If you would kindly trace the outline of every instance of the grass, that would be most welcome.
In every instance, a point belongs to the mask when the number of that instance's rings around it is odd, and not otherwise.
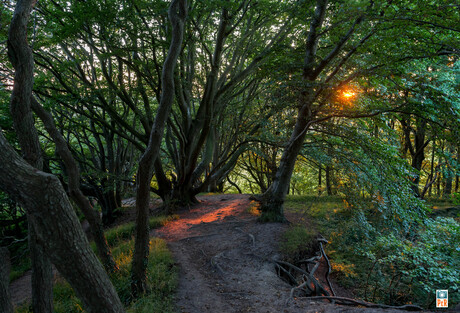
[[[308,196],[288,195],[284,205],[286,212],[290,212],[300,214],[306,218],[313,222],[311,226],[315,231],[319,232],[324,236],[328,236],[339,221],[336,219],[337,213],[341,212],[345,209],[344,200],[337,196],[324,197],[312,196]]]
[[[131,302],[130,284],[130,272],[132,255],[134,247],[134,239],[132,239],[134,232],[134,223],[129,223],[109,229],[105,232],[109,246],[111,246],[113,256],[119,268],[117,272],[111,275],[110,278],[121,300],[129,313],[157,312],[175,312],[173,300],[173,295],[176,288],[177,277],[177,273],[171,253],[167,248],[164,240],[157,238],[150,239],[150,247],[149,262],[147,270],[148,284],[150,288],[149,293],[133,302]],[[54,313],[73,313],[84,312],[81,302],[76,296],[70,285],[63,279],[59,279],[55,284],[53,289],[54,301]],[[162,216],[150,218],[149,224],[152,229],[163,225],[172,220],[177,219],[177,216]],[[29,303],[16,309],[15,313],[27,313],[32,312]],[[93,250],[95,248],[94,243],[92,243]]]

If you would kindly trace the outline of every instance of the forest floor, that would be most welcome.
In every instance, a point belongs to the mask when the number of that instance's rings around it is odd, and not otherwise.
[[[160,228],[151,231],[151,235],[165,239],[179,267],[179,276],[176,300],[178,313],[193,313],[220,312],[224,313],[265,312],[403,312],[395,309],[373,309],[336,305],[325,302],[299,297],[294,299],[290,298],[291,286],[276,275],[274,261],[280,259],[279,248],[279,239],[289,226],[288,224],[272,223],[259,223],[253,209],[257,204],[251,201],[248,195],[223,194],[199,197],[200,203],[179,213],[180,218],[171,222]],[[15,304],[30,300],[30,271],[10,284],[12,299]],[[337,296],[353,297],[352,292],[342,288],[332,281]],[[128,222],[134,215],[128,211],[122,219]],[[288,220],[297,219],[299,216],[287,214]],[[124,205],[129,206],[133,205],[133,200],[127,200]]]

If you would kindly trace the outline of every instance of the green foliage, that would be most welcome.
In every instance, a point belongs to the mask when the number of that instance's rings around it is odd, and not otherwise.
[[[433,219],[429,218],[416,232],[413,239],[409,239],[392,234],[384,236],[378,236],[373,244],[364,244],[362,252],[374,266],[368,275],[373,284],[365,287],[372,293],[374,297],[390,303],[404,303],[410,301],[417,302],[426,307],[433,307],[432,299],[435,289],[449,289],[449,301],[454,305],[460,302],[460,248],[458,244],[460,240],[460,225],[454,220],[450,218],[439,218]]]
[[[381,215],[370,198],[366,209],[348,205],[346,201],[341,204],[336,198],[329,203],[326,197],[288,197],[285,210],[302,214],[313,223],[313,227],[323,234],[330,242],[326,247],[327,252],[330,257],[335,275],[344,286],[352,287],[357,296],[373,302],[381,302],[393,305],[397,304],[416,303],[426,307],[433,307],[434,293],[436,289],[449,289],[449,302],[453,305],[460,302],[460,246],[460,224],[452,218],[427,218],[419,223],[412,223],[409,228],[390,228],[380,221]]]

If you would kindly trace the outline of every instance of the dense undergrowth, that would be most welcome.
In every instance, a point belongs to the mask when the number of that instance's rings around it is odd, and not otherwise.
[[[449,289],[449,306],[453,307],[460,302],[459,290],[460,286],[460,217],[445,217],[440,209],[434,210],[419,222],[410,224],[406,229],[385,228],[378,213],[369,201],[366,209],[358,209],[337,197],[289,196],[286,202],[286,211],[300,213],[300,225],[295,226],[286,233],[282,246],[285,253],[294,259],[308,252],[309,247],[304,242],[309,242],[318,231],[330,241],[326,251],[330,257],[335,277],[343,286],[352,290],[356,296],[368,301],[392,305],[417,304],[427,308],[434,308],[436,289]],[[302,219],[309,222],[302,223]]]
[[[117,272],[110,275],[110,278],[116,289],[121,300],[127,309],[127,313],[174,312],[173,294],[176,288],[177,274],[173,259],[170,252],[167,248],[164,240],[157,238],[150,239],[150,250],[148,267],[147,271],[148,283],[150,290],[144,297],[140,298],[133,302],[131,297],[130,282],[130,271],[132,255],[134,247],[134,241],[133,237],[134,229],[134,223],[128,223],[113,228],[106,231],[105,234],[115,260],[119,268]],[[54,303],[54,313],[70,313],[85,312],[80,301],[69,284],[63,278],[59,278],[55,284],[53,289]],[[178,218],[175,216],[162,216],[150,218],[149,223],[151,228],[159,227],[165,224],[169,221]],[[29,303],[17,308],[15,312],[20,313],[32,312]],[[95,250],[95,246],[92,242],[92,249]]]

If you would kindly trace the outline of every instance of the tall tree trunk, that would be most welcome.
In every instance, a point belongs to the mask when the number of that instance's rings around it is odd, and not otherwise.
[[[10,263],[9,252],[6,247],[0,247],[0,312],[9,313],[13,313],[14,311],[13,306],[10,295],[9,288],[9,277],[11,265]]]
[[[284,222],[283,204],[288,190],[290,181],[297,157],[302,147],[308,128],[313,117],[311,107],[315,99],[315,92],[313,88],[308,88],[301,93],[300,104],[294,129],[288,142],[285,148],[273,182],[267,191],[263,196],[261,208],[262,213],[260,219],[263,221]],[[315,80],[318,74],[314,68],[319,36],[319,30],[323,24],[328,2],[327,0],[317,0],[314,15],[311,21],[306,43],[306,50],[303,69],[303,78],[307,84]]]
[[[432,144],[431,161],[430,172],[429,176],[428,181],[432,180],[434,176],[434,168],[435,154],[435,150],[436,144],[435,139],[433,139]],[[430,185],[428,193],[430,198],[432,194],[432,185]]]
[[[153,175],[154,163],[158,156],[160,146],[163,136],[165,125],[170,112],[174,97],[174,70],[182,45],[185,19],[187,14],[187,0],[173,0],[169,8],[168,13],[172,26],[172,35],[171,42],[167,56],[164,63],[162,74],[162,92],[159,106],[150,135],[149,143],[139,162],[139,166],[136,179],[137,190],[136,195],[136,218],[135,245],[132,262],[131,279],[131,285],[132,293],[135,298],[146,291],[146,271],[148,263],[149,243],[148,217],[150,193],[150,182]]]
[[[11,98],[10,107],[14,127],[16,132],[23,156],[26,161],[37,169],[42,169],[43,162],[39,140],[34,124],[34,119],[30,107],[30,96],[32,92],[34,67],[32,52],[28,45],[27,38],[27,26],[31,10],[34,4],[33,0],[17,1],[12,21],[10,25],[7,44],[9,58],[15,70],[14,85]],[[30,220],[28,215],[29,221],[28,237],[32,271],[31,283],[32,285],[32,303],[33,311],[37,313],[45,313],[52,312],[53,308],[52,287],[52,267],[50,262],[37,239],[36,230]]]

